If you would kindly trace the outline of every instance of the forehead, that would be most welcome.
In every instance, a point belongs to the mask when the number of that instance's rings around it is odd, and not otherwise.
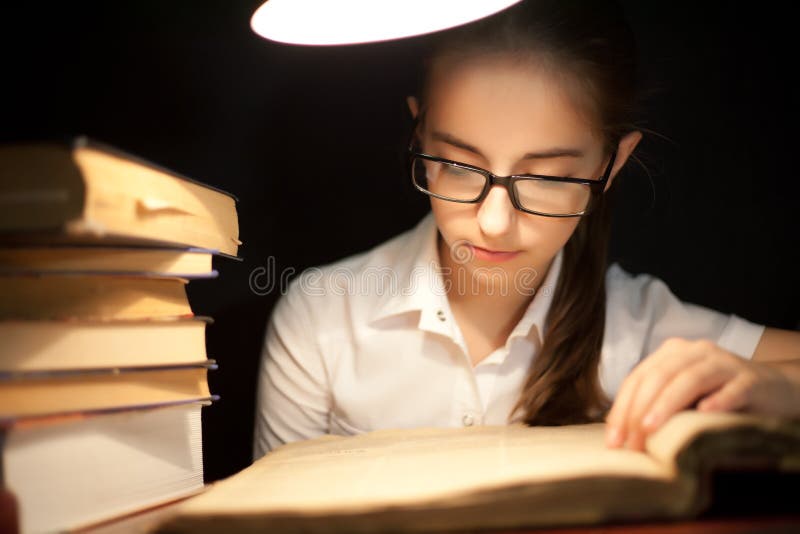
[[[442,59],[432,66],[426,97],[426,126],[463,138],[487,150],[513,151],[516,147],[525,152],[557,146],[575,147],[591,152],[602,145],[599,130],[592,122],[588,113],[571,97],[575,92],[568,77],[557,74],[540,62],[488,55],[480,58],[465,60]]]

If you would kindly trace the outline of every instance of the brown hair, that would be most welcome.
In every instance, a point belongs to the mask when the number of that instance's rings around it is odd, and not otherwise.
[[[432,65],[441,59],[456,60],[491,54],[511,55],[522,60],[536,60],[566,82],[573,98],[597,127],[609,151],[614,150],[624,134],[634,129],[632,119],[635,112],[636,88],[635,46],[632,33],[618,5],[610,0],[526,0],[494,16],[443,33],[437,37],[422,76],[421,104],[423,109]],[[542,347],[531,365],[520,397],[510,417],[521,412],[525,423],[541,425],[573,424],[600,420],[608,408],[609,402],[599,385],[598,369],[605,325],[607,250],[611,223],[610,190],[581,221],[564,247],[562,268],[546,322]]]

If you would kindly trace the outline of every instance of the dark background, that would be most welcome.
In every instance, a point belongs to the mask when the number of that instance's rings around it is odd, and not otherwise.
[[[280,273],[329,262],[373,246],[412,226],[427,210],[427,200],[413,191],[402,174],[402,152],[410,124],[404,98],[415,88],[416,64],[425,39],[333,48],[294,47],[265,41],[251,32],[248,21],[258,1],[142,1],[130,2],[76,2],[3,7],[0,142],[85,134],[237,195],[244,262],[214,259],[221,277],[188,285],[195,312],[217,319],[208,332],[208,351],[221,367],[210,375],[211,388],[222,400],[203,411],[206,478],[211,482],[249,464],[257,366],[267,317],[281,291],[258,295],[249,288],[249,273],[273,260]],[[794,19],[781,1],[761,2],[757,11],[724,1],[683,2],[626,0],[625,5],[642,49],[644,78],[653,91],[640,124],[651,131],[639,152],[650,174],[632,165],[621,180],[611,253],[629,272],[649,272],[664,279],[680,298],[781,328],[798,328],[800,293],[796,267],[800,176],[797,171],[797,88],[789,80],[797,66]]]

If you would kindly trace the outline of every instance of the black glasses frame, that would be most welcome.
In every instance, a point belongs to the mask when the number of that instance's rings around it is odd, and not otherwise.
[[[414,144],[408,146],[408,156],[407,168],[412,182],[416,189],[430,196],[444,200],[461,203],[478,203],[484,200],[494,185],[499,185],[505,187],[513,206],[520,211],[537,215],[551,217],[578,217],[590,213],[598,198],[603,194],[616,158],[616,151],[611,152],[610,159],[602,176],[599,180],[532,174],[527,174],[504,176],[499,176],[485,169],[471,165],[427,154],[414,149]],[[566,183],[574,183],[589,186],[591,196],[586,208],[581,212],[569,214],[553,214],[526,209],[520,203],[514,185],[518,181],[524,180],[541,180]],[[450,165],[484,175],[485,184],[481,192],[476,198],[468,200],[455,199],[430,192],[419,185],[414,178],[414,160],[418,158]]]

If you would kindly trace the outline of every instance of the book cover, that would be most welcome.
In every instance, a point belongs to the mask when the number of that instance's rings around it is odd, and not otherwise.
[[[177,278],[163,278],[120,275],[54,274],[29,274],[20,275],[0,275],[0,293],[5,297],[0,303],[0,320],[66,320],[103,321],[157,319],[175,317],[192,317],[193,313],[186,292],[186,280]]]
[[[235,197],[220,190],[192,180],[109,146],[79,136],[69,144],[47,143],[12,144],[0,146],[0,229],[4,240],[30,244],[38,242],[55,243],[59,241],[77,243],[105,242],[118,244],[135,243],[166,244],[213,249],[230,256],[236,256],[239,244]]]
[[[78,274],[103,276],[120,275],[143,277],[174,277],[186,279],[211,278],[218,277],[218,272],[212,268],[212,257],[219,252],[207,249],[185,248],[115,246],[111,245],[53,245],[35,246],[20,244],[16,246],[0,247],[0,274],[7,275],[32,274],[36,275],[53,274],[71,275]]]

